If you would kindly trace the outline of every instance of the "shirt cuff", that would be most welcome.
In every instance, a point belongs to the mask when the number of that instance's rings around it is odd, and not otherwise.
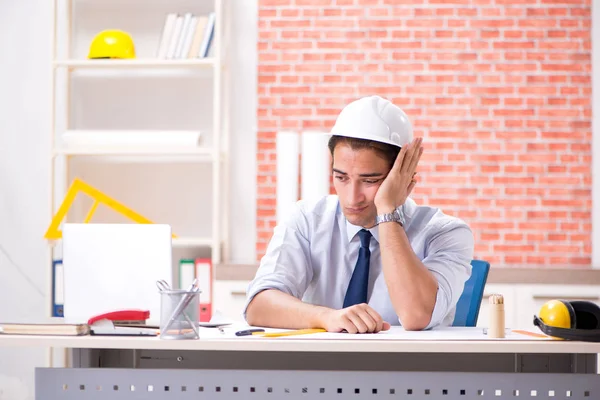
[[[444,291],[441,285],[438,285],[438,288],[436,296],[436,300],[432,314],[429,324],[424,329],[427,330],[437,326],[443,321],[447,314],[448,310],[448,296]]]
[[[242,316],[245,322],[246,320],[247,313],[247,309],[249,305],[256,295],[265,290],[275,289],[293,296],[298,298],[298,296],[290,290],[291,285],[283,278],[279,279],[271,279],[274,278],[270,275],[268,275],[255,280],[248,285],[246,299],[243,309]]]

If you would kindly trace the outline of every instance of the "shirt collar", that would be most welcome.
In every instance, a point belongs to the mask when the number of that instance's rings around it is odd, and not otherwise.
[[[348,220],[344,218],[346,222],[346,229],[348,241],[349,243],[361,229],[367,229],[360,226],[358,226],[351,224]],[[378,243],[379,243],[378,229],[378,225],[368,229]]]

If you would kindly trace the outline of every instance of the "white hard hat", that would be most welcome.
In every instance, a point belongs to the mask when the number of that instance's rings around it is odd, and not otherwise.
[[[332,135],[336,135],[376,141],[385,143],[401,147],[411,142],[413,138],[412,124],[403,110],[386,99],[379,96],[370,96],[361,98],[352,102],[343,108],[338,116],[335,124],[330,133]]]

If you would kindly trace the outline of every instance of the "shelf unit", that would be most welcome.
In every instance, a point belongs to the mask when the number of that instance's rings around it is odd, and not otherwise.
[[[200,3],[183,0],[157,0],[162,6],[180,10],[188,6],[197,6],[203,9],[210,7],[217,17],[209,57],[196,59],[157,59],[147,51],[138,53],[135,59],[90,60],[74,49],[74,28],[75,20],[73,9],[81,0],[53,0],[52,58],[51,101],[52,115],[50,134],[52,139],[49,175],[50,181],[50,217],[55,214],[69,184],[70,165],[76,157],[110,162],[114,160],[125,160],[140,163],[179,162],[206,163],[211,164],[211,182],[198,182],[210,189],[211,203],[211,234],[207,236],[199,235],[179,236],[172,241],[173,249],[196,248],[209,249],[213,265],[219,264],[227,253],[228,199],[228,164],[229,128],[227,112],[226,47],[229,34],[229,20],[227,16],[227,0],[215,0]],[[158,71],[160,79],[168,79],[171,75],[178,78],[181,73],[191,74],[185,78],[193,79],[199,71],[201,78],[206,78],[207,72],[212,80],[212,91],[196,94],[200,96],[210,96],[212,105],[212,132],[206,132],[210,137],[210,146],[143,146],[133,147],[129,145],[83,146],[66,146],[60,143],[61,134],[68,130],[77,128],[71,127],[72,89],[72,79],[78,71],[93,71],[93,79],[112,78],[115,73],[122,78],[132,73],[134,77],[152,78]],[[48,269],[50,273],[48,293],[52,293],[52,261],[59,258],[60,247],[53,242],[49,247]],[[85,1],[85,7],[102,7],[104,3],[99,0]],[[63,96],[63,112],[59,111],[57,104],[59,93]],[[139,13],[144,13],[144,1],[134,0],[130,3],[139,4]],[[119,12],[120,1],[110,6],[115,13]],[[164,20],[155,26],[156,33],[161,33]],[[48,309],[52,318],[52,299],[50,294]],[[120,193],[107,193],[118,199]],[[104,29],[122,29],[112,26]],[[170,223],[161,219],[160,223]]]
[[[211,161],[219,158],[212,149],[202,148],[179,147],[163,148],[148,147],[132,148],[128,146],[99,147],[84,147],[80,146],[65,148],[57,147],[53,149],[54,156],[77,156],[96,155],[107,156],[130,155],[163,156],[172,156],[183,155],[201,156]]]
[[[111,60],[78,60],[74,59],[60,60],[55,60],[53,63],[55,67],[66,67],[72,69],[117,69],[140,68],[214,68],[218,63],[218,58],[213,57],[202,59],[139,59],[119,60],[115,59]]]

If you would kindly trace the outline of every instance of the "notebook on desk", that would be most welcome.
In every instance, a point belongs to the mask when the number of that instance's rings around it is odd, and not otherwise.
[[[0,323],[0,334],[23,335],[54,335],[67,336],[81,336],[90,334],[90,326],[86,324],[72,324],[50,323]]]
[[[88,335],[101,336],[158,336],[158,330],[150,327],[118,326],[114,326],[112,323],[108,324],[99,324],[91,325],[84,323],[76,324],[62,323],[0,323],[0,335],[30,335],[53,336],[84,336]]]

